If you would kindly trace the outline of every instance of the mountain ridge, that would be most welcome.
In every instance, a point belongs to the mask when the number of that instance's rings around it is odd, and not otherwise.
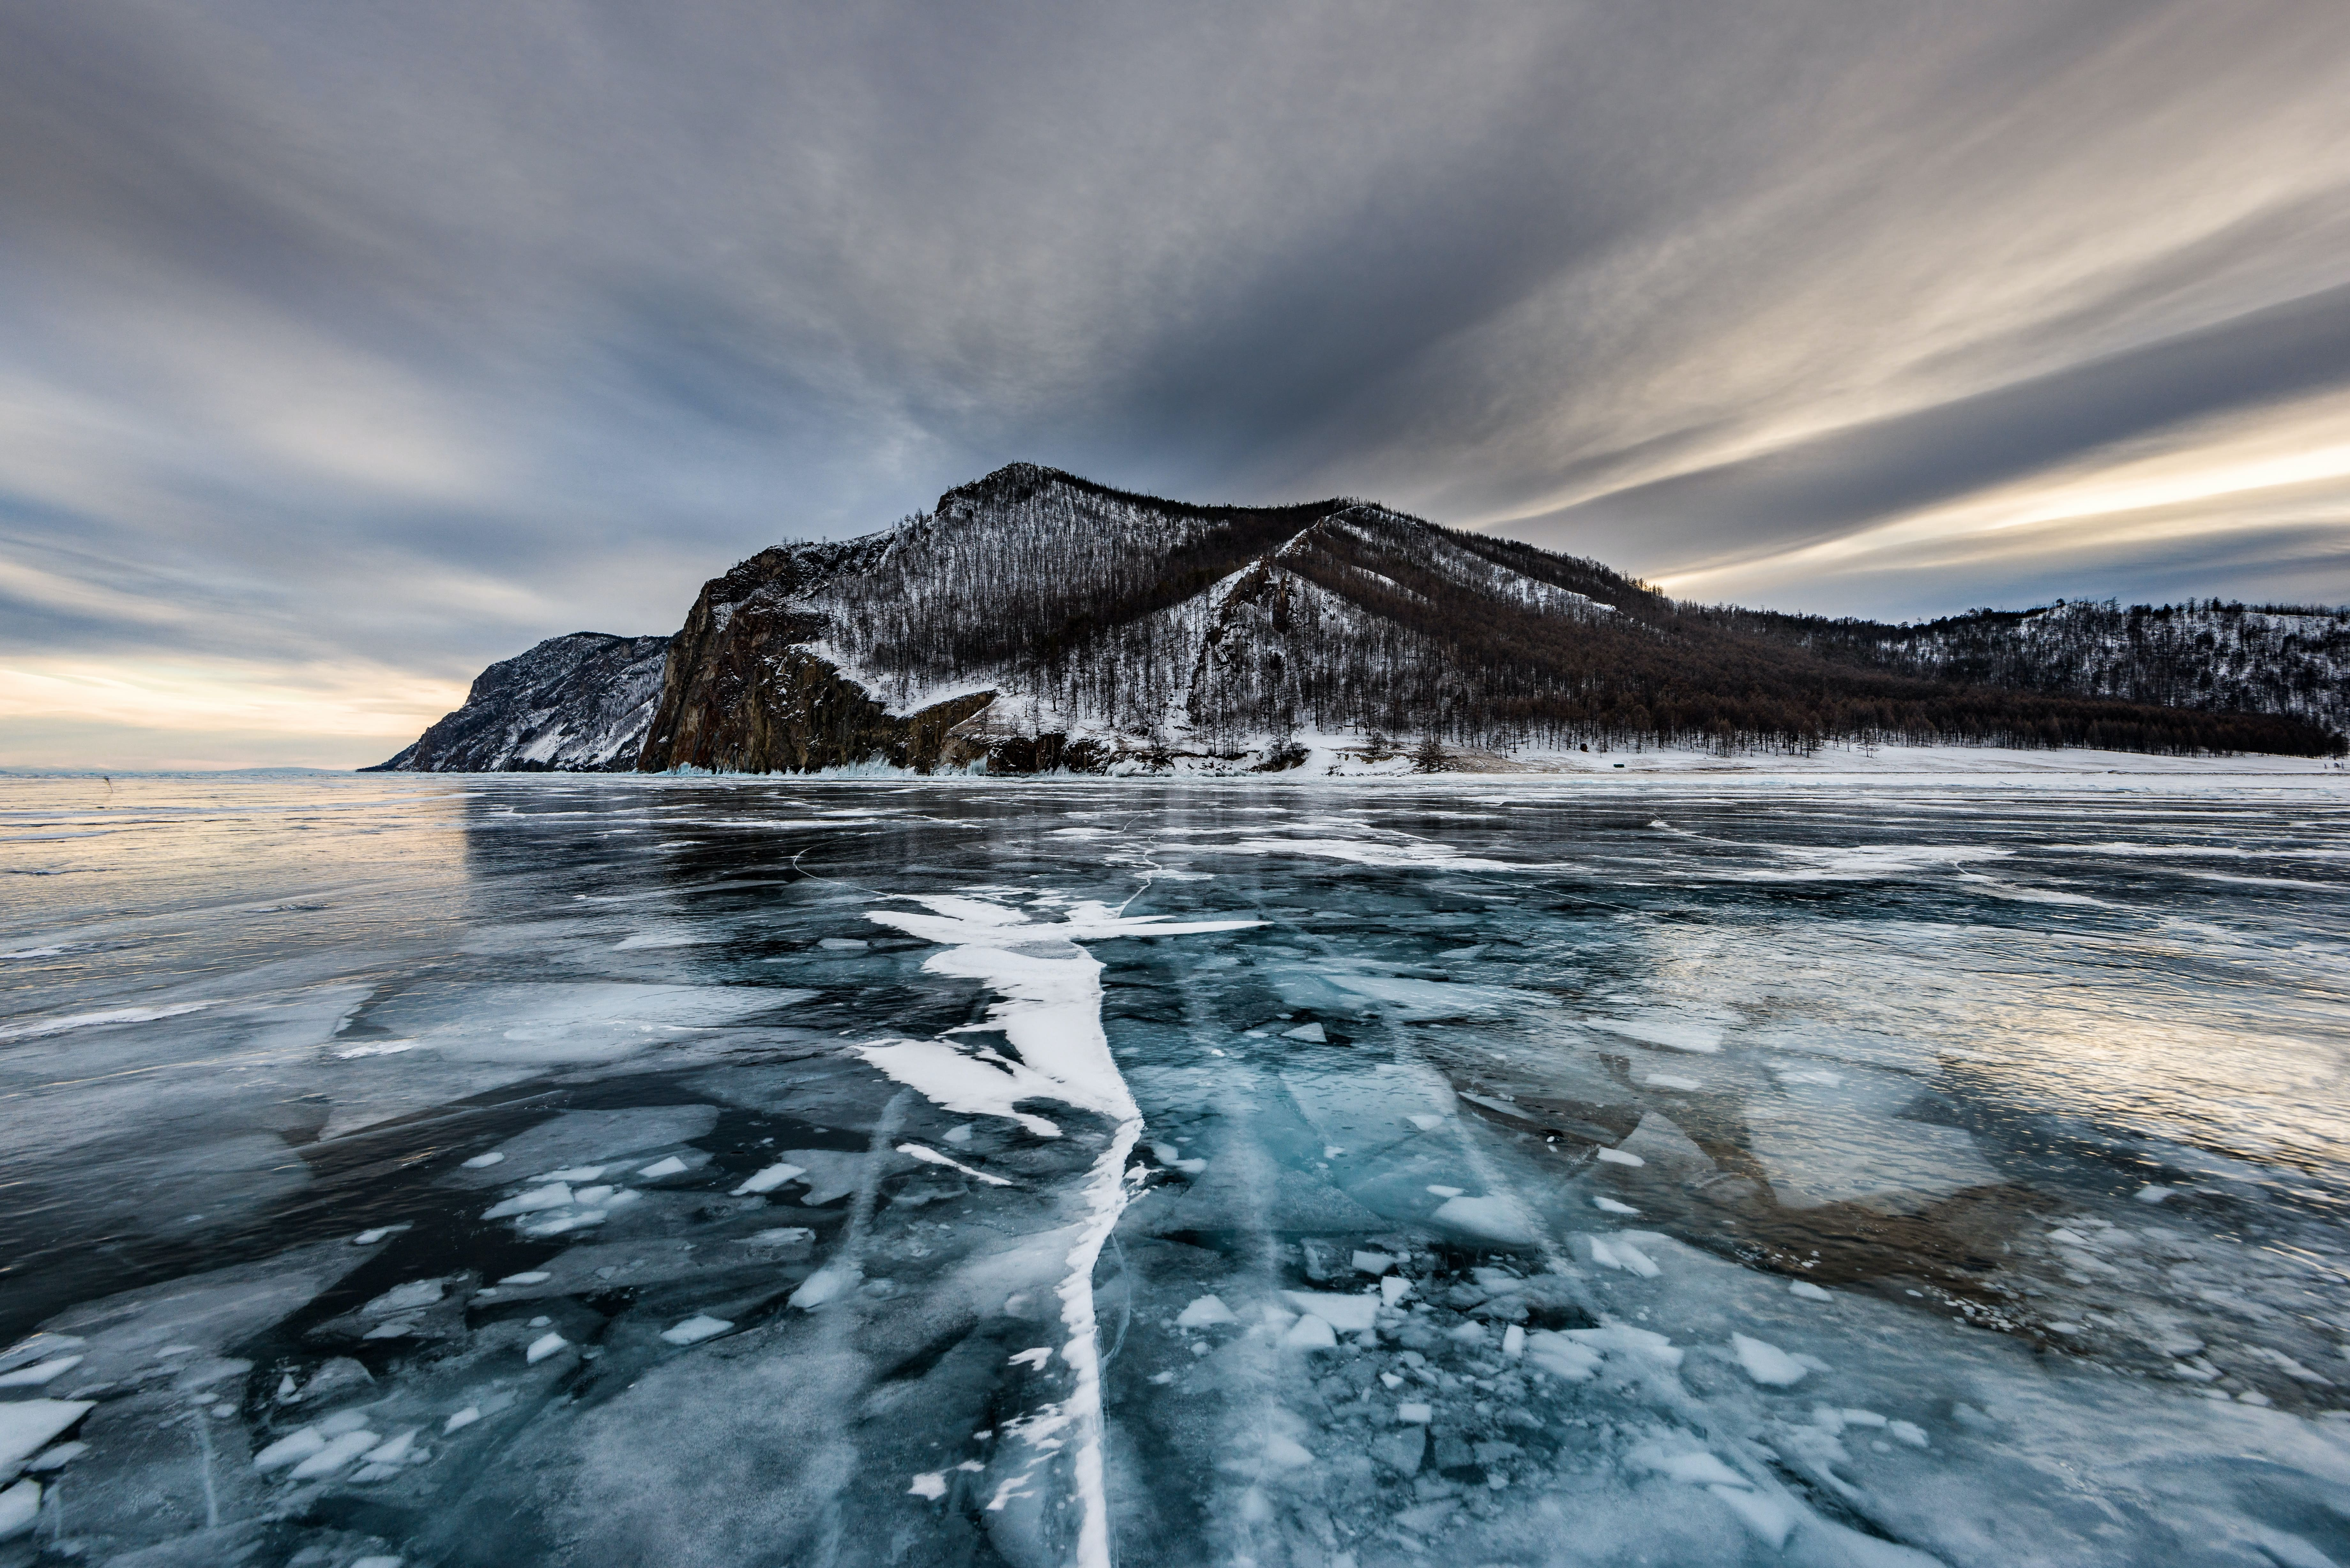
[[[1599,563],[1443,526],[1348,496],[1269,507],[1170,502],[1019,462],[944,493],[936,508],[858,539],[771,545],[706,582],[679,631],[661,643],[658,696],[645,701],[645,652],[619,683],[609,653],[561,638],[485,670],[473,697],[384,768],[545,766],[769,772],[870,764],[912,769],[1132,771],[1190,755],[1227,766],[1273,766],[1298,754],[1298,734],[1417,737],[1429,745],[1517,750],[1654,744],[1800,750],[1841,739],[2319,754],[2340,751],[2350,612],[2255,641],[2262,668],[2210,630],[2217,610],[2165,611],[2173,635],[2159,647],[2140,636],[2135,658],[2064,663],[2062,639],[2014,631],[2045,612],[1985,612],[1917,628],[1680,604]],[[644,715],[633,744],[611,732],[623,713]],[[2185,704],[2141,701],[2155,687]]]

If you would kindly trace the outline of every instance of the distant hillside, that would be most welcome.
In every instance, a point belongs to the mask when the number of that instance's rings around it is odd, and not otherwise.
[[[1902,626],[1731,609],[1707,612],[1724,625],[1790,640],[1838,659],[1946,681],[2096,697],[2206,711],[2298,715],[2339,732],[2350,731],[2350,609],[2248,606],[2212,599],[2162,607],[2074,602],[2020,611],[1979,610],[1934,621]]]
[[[592,701],[587,688],[620,678],[573,654],[577,674],[560,677],[553,642],[523,657],[545,678],[496,683],[387,767],[465,766],[459,757],[509,756],[487,766],[622,766],[632,744],[638,768],[794,771],[862,763],[1011,771],[1155,767],[1183,754],[1274,767],[1300,756],[1294,738],[1309,734],[1500,749],[1676,744],[1795,750],[1838,739],[2323,754],[2340,749],[2341,699],[2294,705],[2280,695],[2306,684],[2300,649],[2255,678],[2245,664],[2265,643],[2182,644],[2194,701],[2153,701],[2136,664],[2067,662],[2036,621],[2025,638],[1987,627],[1974,643],[1955,633],[1679,605],[1596,563],[1440,526],[1346,498],[1271,508],[1196,505],[1120,492],[1048,469],[1018,463],[942,495],[936,509],[858,540],[775,545],[707,583],[663,658],[658,695],[636,740],[455,745],[433,736],[547,734],[535,712],[633,712],[645,666]],[[2033,651],[2003,656],[2001,635]]]

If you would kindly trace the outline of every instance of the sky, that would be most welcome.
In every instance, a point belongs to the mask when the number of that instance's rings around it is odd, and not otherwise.
[[[456,703],[482,665],[566,631],[671,632],[703,579],[776,540],[868,533],[1009,461],[1042,462],[1126,488],[1201,501],[1274,502],[1348,494],[1605,561],[1687,598],[1898,619],[2069,597],[2350,602],[2350,8],[2334,0],[1421,4],[833,4],[0,0],[0,765],[348,766],[382,759]]]

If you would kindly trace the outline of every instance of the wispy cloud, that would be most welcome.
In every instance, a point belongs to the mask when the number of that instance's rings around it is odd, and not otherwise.
[[[2323,0],[2231,7],[2114,0],[1943,5],[703,5],[675,15],[572,0],[491,7],[424,0],[394,7],[93,0],[0,16],[0,662],[191,673],[183,712],[224,670],[380,671],[420,724],[483,663],[556,632],[670,630],[702,578],[775,538],[862,532],[1003,461],[1030,457],[1140,488],[1223,500],[1354,493],[1605,558],[1698,595],[1826,610],[1922,613],[2058,594],[2350,597],[2350,505],[2328,428],[2350,385],[2350,11]]]

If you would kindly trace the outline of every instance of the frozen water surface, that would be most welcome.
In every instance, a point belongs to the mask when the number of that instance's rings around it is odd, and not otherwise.
[[[1796,784],[1614,780],[1098,784],[527,777],[0,781],[7,820],[0,1085],[7,1158],[0,1259],[0,1561],[145,1564],[2350,1564],[2350,1133],[2342,1068],[2350,1030],[2350,801],[2324,781]]]

